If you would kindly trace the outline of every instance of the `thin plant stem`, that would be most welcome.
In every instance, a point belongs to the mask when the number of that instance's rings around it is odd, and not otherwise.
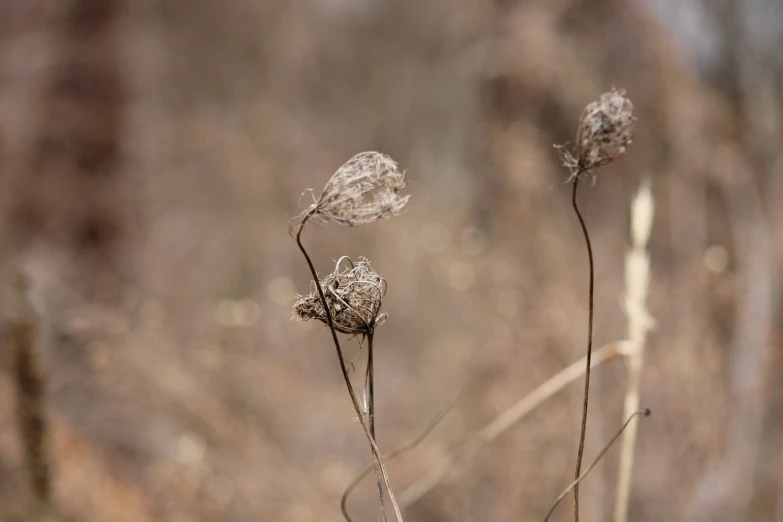
[[[429,423],[417,436],[394,450],[388,454],[383,456],[382,461],[387,462],[408,451],[413,449],[424,440],[449,411],[459,396],[459,392],[447,403]],[[346,488],[341,499],[341,509],[344,517],[347,522],[353,522],[347,511],[347,502],[349,496],[366,476],[376,467],[374,461],[364,469]]]
[[[359,421],[372,448],[373,455],[379,467],[395,511],[398,522],[403,522],[402,515],[394,494],[388,474],[381,458],[381,454],[370,431],[352,385],[334,324],[333,319],[315,268],[309,255],[301,242],[301,235],[308,218],[305,218],[299,225],[295,238],[298,246],[306,260],[309,267],[319,295],[327,320],[328,325],[335,345],[337,355],[346,386]]]
[[[478,452],[512,427],[561,390],[581,376],[585,371],[585,358],[583,357],[557,373],[495,418],[468,441],[453,451],[443,460],[400,493],[400,503],[404,506],[409,506],[424,496],[449,475],[455,467],[475,456]],[[591,367],[596,367],[624,353],[626,341],[617,341],[597,349],[591,362]]]
[[[370,434],[377,444],[375,428],[375,412],[374,389],[374,377],[373,346],[374,332],[371,328],[367,333],[368,349],[368,357],[366,379],[366,386],[367,406]],[[376,464],[375,468],[382,520],[387,521],[384,499],[382,482],[382,478],[379,467]]]
[[[585,381],[583,405],[579,444],[575,472],[575,480],[579,478],[583,459],[587,423],[592,344],[594,309],[594,263],[591,242],[586,225],[577,203],[577,191],[580,171],[574,177],[572,197],[572,205],[581,225],[587,249],[589,261],[589,290],[588,307],[589,313]],[[574,521],[579,522],[579,501],[578,480],[574,486]]]
[[[649,416],[652,411],[648,408],[635,412],[629,417],[618,431],[601,451],[596,458],[586,470],[580,475],[576,477],[574,481],[565,488],[553,503],[544,518],[544,522],[548,522],[549,519],[558,505],[571,489],[574,489],[575,493],[579,483],[589,474],[608,451],[635,417],[640,415]]]

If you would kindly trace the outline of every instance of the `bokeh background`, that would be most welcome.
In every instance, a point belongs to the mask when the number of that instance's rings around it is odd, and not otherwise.
[[[369,449],[344,387],[328,332],[321,324],[292,322],[293,297],[309,288],[309,272],[287,229],[305,189],[319,190],[338,166],[359,151],[379,149],[407,170],[411,200],[405,216],[359,228],[311,227],[303,235],[322,274],[341,256],[367,256],[388,282],[387,321],[376,334],[378,444],[387,452],[416,435],[457,390],[463,394],[423,444],[388,465],[397,493],[535,387],[585,354],[587,273],[584,243],[551,145],[572,141],[582,107],[612,86],[626,88],[637,109],[637,134],[629,153],[579,188],[597,259],[595,347],[626,337],[623,268],[628,241],[630,200],[643,178],[650,177],[657,211],[649,247],[653,271],[649,309],[657,324],[647,343],[641,401],[655,412],[640,425],[629,520],[638,521],[783,521],[783,376],[781,272],[783,268],[783,4],[776,0],[303,0],[281,1],[71,0],[59,2],[0,1],[0,251],[4,293],[0,358],[0,519],[114,522],[341,521],[338,502],[345,485],[370,461]],[[405,512],[407,522],[541,520],[550,503],[572,477],[583,387],[576,382],[513,427]],[[594,371],[586,457],[591,460],[621,423],[627,371],[621,359]],[[618,463],[615,448],[581,487],[583,521],[611,520]],[[370,479],[354,493],[349,506],[356,520],[378,519],[374,485]],[[364,353],[353,340],[344,345],[360,383]],[[35,337],[19,357],[18,325]],[[570,520],[570,499],[554,518]]]

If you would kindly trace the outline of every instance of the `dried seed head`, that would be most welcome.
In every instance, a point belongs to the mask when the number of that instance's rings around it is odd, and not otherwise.
[[[320,283],[336,330],[348,334],[366,334],[385,321],[386,313],[379,313],[386,290],[386,281],[372,269],[368,260],[361,257],[355,265],[348,257],[343,257],[337,262],[334,272],[325,277]],[[298,295],[294,307],[294,318],[304,321],[311,319],[316,319],[328,325],[328,320],[320,299],[316,283],[312,281],[309,295]],[[342,261],[347,261],[347,266],[341,270]]]
[[[397,215],[402,211],[410,196],[397,193],[407,185],[403,172],[399,172],[397,163],[388,156],[377,152],[364,152],[355,156],[337,170],[327,183],[321,194],[314,203],[295,219],[294,226],[302,226],[308,219],[317,218],[324,222],[333,222],[345,225],[353,226],[371,223],[379,219]]]
[[[634,132],[633,104],[625,95],[625,91],[612,89],[611,91],[600,95],[598,99],[587,106],[582,114],[577,135],[576,159],[580,170],[587,170],[607,164],[621,156],[631,142]]]

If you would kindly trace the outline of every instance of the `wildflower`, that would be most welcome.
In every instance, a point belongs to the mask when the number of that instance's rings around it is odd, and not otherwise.
[[[571,169],[573,173],[587,171],[610,163],[625,153],[627,146],[631,144],[634,131],[633,103],[625,96],[625,91],[612,89],[611,91],[600,95],[597,100],[587,105],[581,116],[577,134],[576,153],[575,157],[561,146],[555,146],[561,164]]]
[[[390,157],[377,152],[363,152],[355,156],[337,170],[327,183],[319,197],[303,212],[295,220],[294,225],[303,226],[308,219],[316,218],[324,222],[333,222],[344,225],[353,226],[372,223],[380,219],[400,214],[410,196],[397,194],[407,185],[403,172],[399,172],[397,163]]]
[[[377,326],[385,322],[386,314],[380,312],[386,289],[386,281],[371,268],[370,263],[366,258],[361,258],[354,264],[348,257],[343,257],[337,262],[334,272],[326,276],[320,283],[335,329],[343,333],[356,335],[369,333]],[[327,316],[321,301],[315,281],[311,281],[311,289],[308,295],[298,295],[294,307],[294,317],[303,321],[315,319],[328,324]],[[344,259],[350,265],[341,270]]]
[[[624,154],[627,146],[631,143],[634,132],[633,104],[625,95],[625,90],[613,90],[603,94],[598,99],[587,106],[582,114],[577,135],[577,158],[580,169],[587,170],[607,164]]]

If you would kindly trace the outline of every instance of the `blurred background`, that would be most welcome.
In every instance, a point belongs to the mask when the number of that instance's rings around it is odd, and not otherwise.
[[[289,232],[289,220],[310,200],[299,197],[308,187],[318,192],[338,166],[360,151],[379,149],[407,170],[411,200],[405,216],[358,228],[308,227],[303,237],[321,274],[331,271],[339,256],[367,256],[388,282],[387,321],[376,333],[377,443],[386,452],[414,437],[459,390],[462,396],[423,443],[388,466],[398,494],[484,426],[565,366],[585,355],[588,271],[584,242],[551,145],[573,141],[582,107],[613,86],[626,88],[639,116],[634,144],[623,158],[597,172],[596,185],[580,184],[580,202],[593,239],[596,263],[595,348],[628,336],[623,302],[630,201],[644,177],[651,179],[656,211],[650,245],[652,274],[649,310],[657,323],[648,340],[642,377],[642,404],[655,412],[640,424],[628,519],[636,521],[783,521],[783,304],[780,277],[783,266],[783,4],[776,0],[304,0],[278,1],[72,0],[60,2],[0,1],[0,234],[3,342],[0,351],[0,521],[131,522],[338,521],[341,491],[370,460],[369,448],[351,406],[326,327],[290,320],[294,295],[308,291],[310,274]],[[582,398],[581,378],[527,416],[403,512],[407,522],[539,520],[573,475]],[[593,372],[586,459],[589,463],[622,422],[627,369],[619,358]],[[618,450],[614,448],[581,487],[583,521],[611,520],[616,493]],[[355,520],[378,520],[374,479],[367,479],[348,502]],[[345,349],[361,384],[365,352],[346,338]],[[570,497],[553,519],[571,520]]]

